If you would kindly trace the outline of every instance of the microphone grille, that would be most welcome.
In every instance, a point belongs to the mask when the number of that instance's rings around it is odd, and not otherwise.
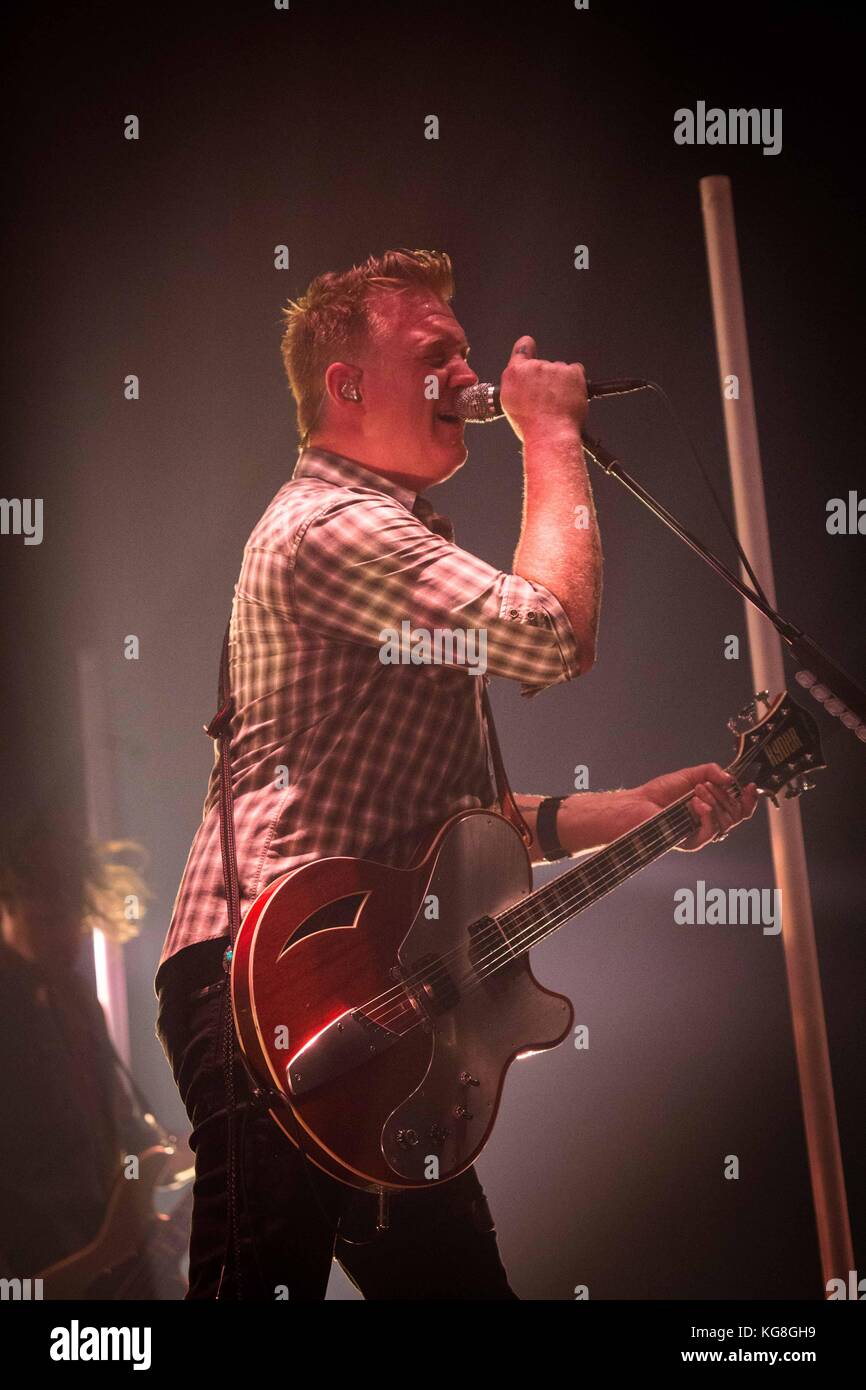
[[[468,423],[485,423],[501,417],[502,413],[499,398],[499,387],[491,383],[477,383],[456,393],[454,404],[455,413]]]

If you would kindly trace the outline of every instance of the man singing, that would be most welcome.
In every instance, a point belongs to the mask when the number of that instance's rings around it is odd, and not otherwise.
[[[483,636],[487,672],[517,681],[527,697],[588,672],[594,663],[601,590],[601,546],[580,437],[588,407],[583,366],[538,359],[532,337],[520,337],[501,380],[501,405],[523,448],[526,505],[512,572],[503,573],[454,544],[452,528],[422,493],[452,476],[468,458],[454,395],[476,381],[464,332],[450,306],[454,281],[445,253],[394,250],[343,273],[321,274],[286,312],[283,358],[296,405],[302,447],[293,473],[269,505],[247,541],[231,612],[232,778],[242,912],[271,880],[308,861],[342,854],[406,868],[434,827],[465,808],[504,809],[497,790],[480,677],[458,662],[413,664],[382,659],[385,631],[452,629]],[[160,1007],[157,1029],[192,1124],[197,1176],[190,1253],[190,1298],[323,1299],[334,1256],[366,1299],[514,1299],[499,1255],[492,1217],[474,1167],[444,1184],[391,1196],[388,1228],[378,1231],[375,1196],[346,1187],[305,1161],[266,1112],[250,1102],[250,1087],[235,1050],[234,1080],[240,1124],[240,1278],[227,1254],[227,1104],[221,1045],[228,992],[223,960],[228,934],[219,833],[217,762],[180,886],[156,981]],[[602,847],[690,791],[697,827],[683,849],[697,849],[755,811],[755,787],[735,798],[728,775],[715,763],[662,776],[633,790],[514,798],[532,834],[533,863]],[[578,506],[589,524],[573,526]]]

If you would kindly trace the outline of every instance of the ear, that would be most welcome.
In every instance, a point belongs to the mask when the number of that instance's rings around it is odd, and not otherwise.
[[[346,363],[337,362],[330,364],[326,371],[325,386],[328,397],[340,404],[353,404],[362,400],[361,378],[363,374],[360,368]]]

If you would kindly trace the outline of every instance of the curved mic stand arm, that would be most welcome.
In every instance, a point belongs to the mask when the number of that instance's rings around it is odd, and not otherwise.
[[[832,715],[837,717],[866,744],[866,691],[800,629],[785,619],[751,588],[737,577],[640,484],[627,473],[619,462],[597,439],[583,435],[584,452],[610,476],[614,477],[710,566],[725,581],[764,615],[777,629],[793,656],[802,666],[794,678]]]

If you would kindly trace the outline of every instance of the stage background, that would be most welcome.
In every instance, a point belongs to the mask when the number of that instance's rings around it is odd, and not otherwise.
[[[863,681],[862,536],[828,536],[826,501],[863,487],[859,317],[852,286],[862,253],[854,222],[860,86],[851,21],[833,5],[725,5],[700,16],[664,3],[500,6],[232,5],[15,7],[5,161],[11,194],[5,323],[6,495],[44,498],[44,543],[2,537],[9,633],[2,797],[7,818],[40,794],[81,803],[82,770],[74,659],[83,645],[97,652],[110,703],[118,826],[148,848],[155,901],[139,938],[126,949],[135,1072],[166,1124],[186,1123],[154,1030],[153,976],[213,756],[201,727],[214,709],[220,644],[245,538],[296,462],[294,419],[279,355],[280,307],[322,269],[343,268],[389,246],[447,248],[455,262],[457,311],[482,378],[498,378],[517,336],[533,333],[542,356],[583,361],[590,376],[643,375],[663,383],[729,504],[697,180],[724,172],[733,185],[780,608]],[[672,895],[678,886],[771,887],[765,808],[748,828],[700,856],[671,855],[534,953],[538,979],[569,994],[592,1039],[588,1053],[566,1046],[513,1067],[495,1136],[479,1163],[513,1285],[523,1299],[569,1299],[585,1283],[593,1299],[816,1299],[821,1286],[780,939],[751,926],[675,926]],[[591,789],[616,787],[731,752],[724,721],[752,692],[741,603],[635,502],[596,469],[593,476],[606,558],[598,664],[589,677],[523,702],[515,685],[494,681],[493,700],[512,786],[527,793],[568,793],[576,764],[588,765]],[[802,804],[855,1248],[866,1240],[863,1127],[863,799],[866,747],[821,715],[828,770]],[[676,428],[652,396],[594,404],[591,423],[658,496],[732,564],[733,552]],[[456,522],[457,542],[507,571],[518,536],[522,484],[518,444],[505,423],[468,432],[469,462],[433,497]],[[676,146],[673,111],[696,104],[783,108],[783,149]],[[741,660],[723,659],[725,635],[741,635]],[[740,1156],[740,1180],[723,1180],[724,1155]],[[141,400],[123,399],[126,374],[140,375]],[[140,116],[141,139],[122,138],[126,114]],[[125,635],[140,637],[140,660],[124,660]],[[274,246],[289,246],[290,269],[274,270]],[[573,268],[575,245],[589,245],[590,269]],[[428,114],[440,117],[439,141],[423,138]],[[355,1295],[337,1272],[330,1296]]]

